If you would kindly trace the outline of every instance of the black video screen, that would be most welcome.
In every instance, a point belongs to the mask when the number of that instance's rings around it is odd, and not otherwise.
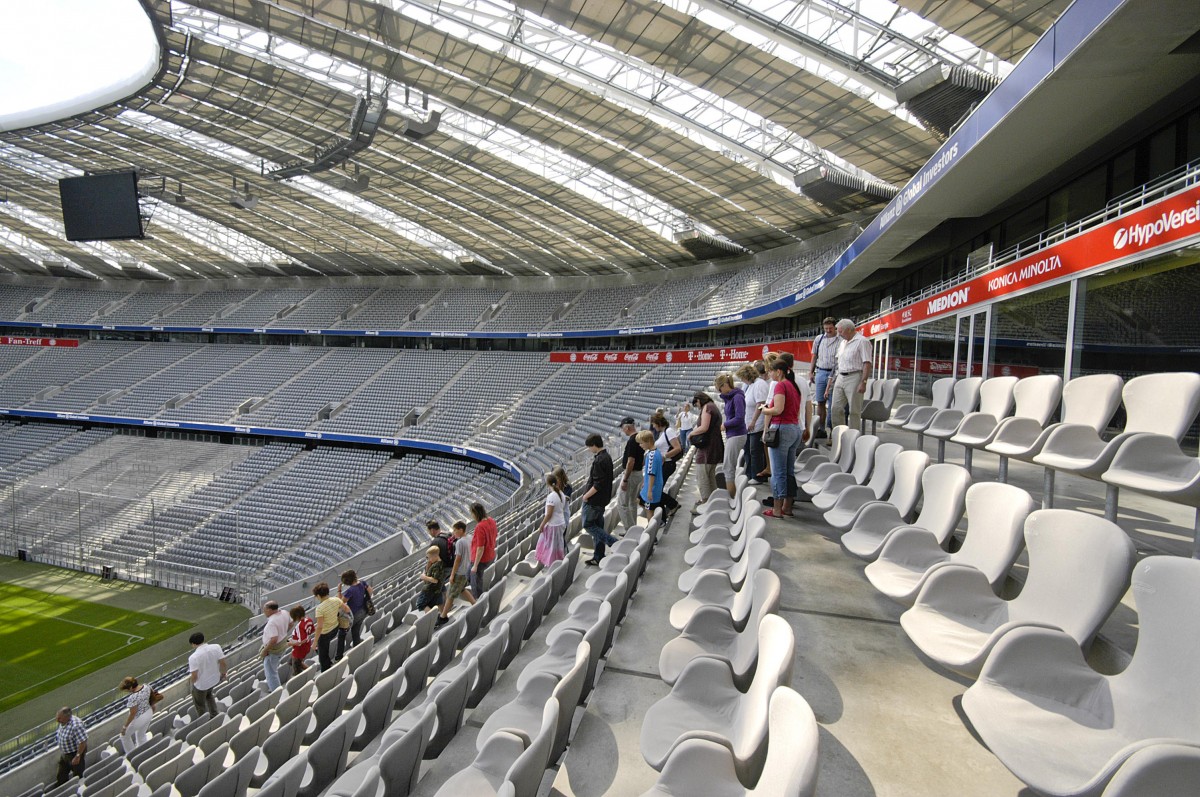
[[[89,241],[142,238],[143,232],[138,203],[136,172],[129,171],[115,173],[66,178],[59,180],[59,187],[66,238],[70,241]]]

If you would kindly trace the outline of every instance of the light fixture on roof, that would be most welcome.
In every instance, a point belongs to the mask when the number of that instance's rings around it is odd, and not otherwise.
[[[425,121],[404,117],[398,127],[400,133],[413,140],[420,140],[437,131],[440,121],[441,113],[433,110]]]
[[[403,116],[397,128],[398,131],[406,137],[415,141],[420,140],[437,131],[440,121],[441,115],[439,111],[428,112],[428,94],[422,93],[421,112],[418,117]],[[413,112],[414,108],[411,103],[411,94],[409,86],[405,86],[404,102],[407,111]]]
[[[893,198],[899,191],[896,187],[878,180],[868,179],[831,164],[823,163],[797,174],[794,180],[803,195],[835,213],[849,213],[885,203]]]
[[[673,233],[673,240],[699,260],[709,260],[743,255],[748,254],[749,250],[727,239],[709,234],[697,229],[692,221],[688,220]]]
[[[353,176],[347,169],[348,164],[344,164],[342,170],[332,174],[325,181],[333,188],[354,193],[361,193],[369,187],[370,174],[361,174],[359,164],[354,165]]]
[[[947,139],[959,122],[1000,83],[1000,78],[969,67],[938,64],[924,71],[896,87],[896,99],[911,113],[930,129],[941,140]]]
[[[251,194],[249,184],[243,180],[243,192],[239,194],[237,177],[233,177],[233,189],[229,199],[229,204],[236,208],[247,210],[253,210],[259,202],[260,198]]]

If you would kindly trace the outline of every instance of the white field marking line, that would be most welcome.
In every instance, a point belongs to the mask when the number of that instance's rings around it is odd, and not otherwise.
[[[100,656],[95,657],[73,667],[69,668],[29,686],[25,687],[19,691],[26,691],[34,689],[43,684],[67,674],[71,672],[88,666],[94,662],[104,657],[105,654]]]
[[[137,641],[141,641],[145,639],[144,637],[114,630],[90,625],[56,616],[43,614],[35,611],[18,607],[9,607],[10,609],[54,621],[69,623],[97,631],[101,631],[115,634],[127,637],[126,645],[132,644]]]

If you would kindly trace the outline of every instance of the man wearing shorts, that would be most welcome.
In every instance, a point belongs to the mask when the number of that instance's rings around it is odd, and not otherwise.
[[[448,622],[448,614],[456,598],[461,596],[472,606],[475,602],[475,598],[468,586],[468,581],[470,566],[471,537],[466,534],[466,524],[461,521],[456,521],[453,527],[454,550],[455,554],[449,581],[449,590],[436,625],[441,626]]]

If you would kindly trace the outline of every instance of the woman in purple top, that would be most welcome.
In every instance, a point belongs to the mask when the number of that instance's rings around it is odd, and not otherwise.
[[[733,376],[727,373],[721,373],[716,378],[714,384],[724,402],[725,410],[724,430],[725,434],[725,446],[722,471],[725,477],[727,489],[732,499],[736,493],[735,480],[738,457],[745,447],[747,433],[745,395],[741,389],[735,386]]]
[[[361,641],[361,628],[367,616],[366,601],[368,595],[373,595],[373,591],[365,582],[359,581],[354,570],[347,570],[341,574],[341,582],[339,586],[339,595],[346,603],[352,613],[352,621],[350,632],[352,645],[358,645]]]

